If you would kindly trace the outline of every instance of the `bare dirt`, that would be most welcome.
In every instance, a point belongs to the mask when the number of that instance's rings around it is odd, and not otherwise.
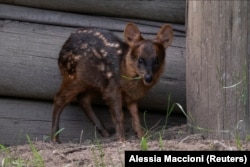
[[[45,167],[66,167],[89,166],[124,166],[124,156],[125,150],[142,150],[141,141],[132,135],[127,137],[127,141],[122,143],[120,142],[116,142],[115,137],[103,139],[96,139],[92,141],[86,141],[80,144],[70,143],[57,144],[49,142],[32,142],[32,144],[13,146],[0,150],[0,166],[8,166],[8,161],[13,160],[16,162],[11,162],[9,166],[16,166],[12,165],[20,160],[23,166],[38,166],[42,163],[37,162],[37,154],[39,157],[40,155]],[[159,133],[159,131],[151,132],[148,134],[147,141],[148,150],[219,150],[250,150],[250,142],[242,141],[240,144],[235,141],[228,141],[208,140],[199,134],[189,134],[187,130],[187,125],[185,124],[178,126],[174,126]],[[32,146],[34,146],[35,150],[38,154],[34,153],[34,149],[32,152]]]

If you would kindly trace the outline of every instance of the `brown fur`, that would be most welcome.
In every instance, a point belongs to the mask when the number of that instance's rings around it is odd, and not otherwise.
[[[95,114],[91,106],[91,102],[94,97],[101,95],[110,109],[111,114],[116,130],[117,136],[119,141],[125,141],[123,122],[123,118],[122,105],[126,105],[132,116],[132,125],[139,138],[143,136],[143,132],[140,126],[140,121],[138,113],[137,101],[144,96],[149,89],[156,83],[163,71],[165,59],[165,49],[172,43],[173,33],[171,25],[163,25],[154,40],[144,40],[139,30],[134,24],[130,23],[126,27],[124,33],[125,42],[121,40],[108,31],[100,29],[88,28],[78,30],[70,36],[63,46],[60,53],[58,61],[59,66],[63,78],[61,87],[54,99],[54,104],[52,130],[52,141],[59,142],[59,136],[55,135],[59,128],[59,121],[62,110],[66,105],[76,98],[86,114],[103,136],[110,136],[102,123]]]

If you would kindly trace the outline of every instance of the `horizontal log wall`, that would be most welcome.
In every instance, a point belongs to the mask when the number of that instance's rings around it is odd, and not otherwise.
[[[13,145],[27,143],[26,133],[34,140],[47,140],[50,134],[52,107],[52,99],[59,87],[61,80],[57,63],[58,54],[62,45],[69,35],[79,27],[96,27],[108,29],[112,31],[121,38],[123,37],[122,33],[127,22],[132,22],[137,23],[145,38],[153,38],[163,23],[167,22],[184,23],[184,6],[185,1],[140,1],[132,3],[129,1],[101,1],[102,4],[95,1],[63,0],[57,0],[51,1],[47,0],[41,1],[35,0],[31,1],[17,0],[0,0],[0,3],[5,3],[26,6],[56,10],[54,11],[17,6],[0,4],[0,107],[0,144]],[[185,29],[183,25],[173,24],[174,31],[175,36],[172,44],[167,51],[167,65],[164,73],[159,83],[140,103],[141,111],[144,107],[148,111],[156,110],[163,111],[162,113],[166,114],[168,103],[168,95],[171,95],[171,101],[181,103],[184,107],[186,102],[185,95]],[[89,139],[92,140],[95,138],[95,129],[77,105],[71,105],[65,108],[61,118],[61,127],[66,129],[60,134],[63,142],[71,141],[75,142],[79,142],[82,130],[83,134],[82,138],[83,142]],[[146,122],[142,122],[142,126],[146,123],[149,128],[156,125],[163,126],[166,118],[153,112],[146,113]],[[108,129],[113,128],[113,124],[110,118],[107,108],[99,108],[95,106],[95,109]],[[126,135],[128,131],[133,133],[130,116],[125,111],[125,117]],[[176,119],[176,124],[185,123],[185,118],[173,118],[172,116],[168,122],[172,119]],[[131,17],[129,18],[116,18],[102,17],[107,15],[114,16]],[[74,12],[83,13],[103,15],[98,17],[94,16],[79,14]],[[163,21],[159,22],[146,20],[137,20],[140,18]],[[143,112],[141,112],[141,118],[144,118]],[[43,101],[34,101],[34,99],[38,99]],[[124,6],[120,6],[122,2]]]
[[[127,22],[133,22],[139,24],[141,32],[147,34],[155,34],[156,31],[158,31],[159,27],[166,23],[160,22],[144,20],[132,19],[119,18],[107,17],[99,16],[99,17],[87,15],[83,15],[70,13],[53,11],[33,8],[16,6],[10,5],[0,4],[0,18],[5,19],[21,21],[46,24],[73,27],[81,27],[85,26],[90,27],[105,28],[113,31],[117,31],[122,32]],[[176,24],[172,24],[175,31],[175,35],[181,36],[185,36],[185,30],[183,25]]]
[[[34,0],[30,1],[24,0],[0,0],[0,3],[4,3],[8,4],[24,6],[45,9],[53,10],[58,11],[63,11],[77,13],[81,13],[95,15],[108,16],[121,17],[143,19],[168,22],[177,23],[184,23],[185,19],[185,0],[180,0],[176,1],[170,0],[133,1],[115,0],[109,1],[111,0],[52,0],[54,1],[48,0]]]
[[[0,63],[1,61],[0,71],[2,71],[0,75],[0,95],[38,99],[42,99],[51,100],[55,94],[59,87],[61,78],[59,72],[57,62],[58,54],[63,43],[67,38],[71,32],[75,31],[76,28],[43,24],[38,24],[6,20],[2,20],[0,23],[1,27],[0,28]],[[179,26],[176,26],[175,37],[173,43],[167,52],[167,60],[165,72],[157,86],[141,101],[140,106],[142,108],[161,110],[166,111],[167,105],[167,98],[170,93],[171,97],[171,101],[180,103],[185,107],[185,58],[184,54],[185,48],[185,35],[182,31],[183,27]],[[36,12],[36,10],[31,9],[33,18],[39,18],[39,21],[44,22],[49,21],[52,16],[56,16],[61,14],[65,17],[64,22],[68,27],[72,22],[67,24],[67,20],[74,20],[75,16],[70,19],[71,14],[61,13],[56,12],[55,15],[52,13],[40,15],[41,9]],[[122,38],[123,27],[127,24],[127,20],[117,22],[112,19],[106,18],[105,22],[110,22],[109,26],[116,29],[115,33]],[[153,37],[159,29],[159,26],[144,26],[143,24],[139,24],[139,28],[142,29],[143,34],[147,37]],[[90,26],[89,23],[93,26],[100,24],[100,17],[93,17],[87,22],[80,20],[78,26]],[[0,10],[0,17],[17,20],[21,18],[6,14],[6,12],[5,5],[1,5],[0,8],[5,10]],[[25,12],[18,8],[19,10],[13,10],[19,12],[16,16],[23,16]],[[54,24],[60,24],[55,20]],[[78,17],[82,16],[84,18],[82,15],[77,15]],[[24,10],[29,13],[29,10]],[[104,28],[107,28],[104,23]],[[149,22],[152,24],[155,22]]]
[[[15,145],[27,143],[26,133],[33,141],[40,140],[38,141],[44,140],[49,141],[50,139],[52,108],[52,102],[40,101],[23,100],[19,99],[13,99],[0,97],[0,144],[9,145]],[[71,105],[67,106],[61,116],[60,128],[65,128],[60,134],[61,139],[63,143],[69,142],[79,143],[81,138],[81,134],[83,131],[81,142],[95,141],[95,136],[97,133],[98,139],[105,139],[100,136],[95,130],[95,128],[78,106],[79,105]],[[165,123],[165,116],[164,118],[160,115],[149,113],[147,112],[144,117],[143,111],[140,116],[141,118],[142,126],[150,128],[155,127],[162,128]],[[107,108],[93,107],[97,114],[104,123],[107,129],[114,131],[114,127],[112,122],[111,117]],[[128,112],[125,112],[125,126],[127,138],[132,139],[135,134],[132,128],[131,123],[131,118]],[[177,124],[185,124],[185,118],[177,117],[168,118],[168,122],[173,124],[168,124],[168,127],[174,126]],[[115,134],[112,138],[115,140]],[[111,141],[109,137],[107,141]],[[145,117],[145,121],[143,121]]]

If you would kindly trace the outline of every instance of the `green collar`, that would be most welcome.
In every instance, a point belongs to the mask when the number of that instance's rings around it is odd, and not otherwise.
[[[138,80],[143,78],[140,76],[134,77],[130,77],[123,75],[121,75],[122,78],[130,80]]]

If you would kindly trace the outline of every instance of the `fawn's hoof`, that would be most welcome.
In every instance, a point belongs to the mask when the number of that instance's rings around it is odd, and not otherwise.
[[[62,143],[59,138],[56,138],[54,137],[50,140],[54,143],[61,144]]]
[[[100,132],[103,138],[104,137],[109,137],[110,135],[108,131],[104,129],[100,131]]]
[[[139,130],[138,132],[137,130],[137,136],[138,138],[142,138],[144,135],[144,134],[143,130]]]
[[[125,142],[125,137],[118,137],[118,142]]]

